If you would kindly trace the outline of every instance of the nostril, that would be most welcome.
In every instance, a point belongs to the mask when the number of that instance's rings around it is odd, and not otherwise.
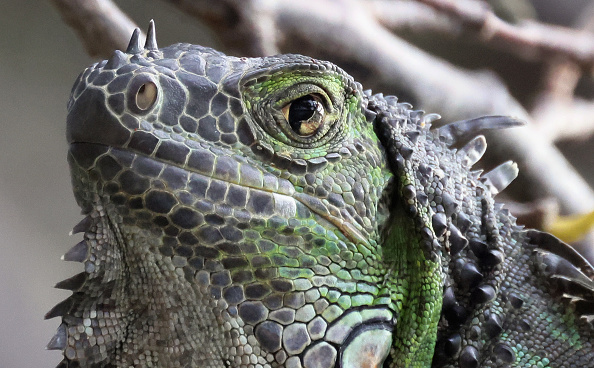
[[[71,106],[67,120],[67,138],[69,143],[80,142],[104,144],[110,146],[121,147],[127,142],[131,135],[130,128],[124,125],[111,110],[104,105],[105,95],[103,90],[95,88],[91,88],[85,90]]]

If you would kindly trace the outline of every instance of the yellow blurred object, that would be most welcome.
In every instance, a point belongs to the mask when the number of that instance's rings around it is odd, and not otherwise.
[[[580,215],[562,216],[558,216],[545,230],[567,243],[570,243],[579,240],[587,234],[594,225],[594,211],[589,213]]]

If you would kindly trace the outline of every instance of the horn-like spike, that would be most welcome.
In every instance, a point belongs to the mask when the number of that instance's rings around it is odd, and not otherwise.
[[[485,138],[482,134],[473,139],[467,144],[459,150],[458,154],[459,154],[461,158],[462,164],[469,167],[473,165],[478,162],[485,152],[487,147],[487,143]]]
[[[55,288],[68,290],[75,291],[80,289],[87,279],[88,274],[85,272],[81,272],[81,273],[59,282],[55,286]]]
[[[49,319],[60,316],[63,316],[69,311],[73,304],[73,300],[71,296],[56,305],[49,311],[48,311],[44,317],[44,319]]]
[[[442,118],[441,117],[439,114],[433,113],[425,114],[422,120],[422,124],[426,125],[430,125],[433,121],[435,121]]]
[[[462,269],[460,273],[460,281],[462,285],[466,288],[473,288],[479,284],[483,279],[483,275],[475,264],[470,262],[465,264]]]
[[[410,141],[414,144],[416,143],[418,138],[420,135],[420,131],[418,130],[412,130],[404,133],[405,136],[409,138]]]
[[[457,254],[468,245],[468,240],[465,238],[457,227],[450,223],[449,229],[450,231],[450,238],[449,236],[450,244],[450,253],[452,256]]]
[[[528,230],[527,234],[530,240],[530,243],[536,245],[540,248],[556,254],[568,260],[579,268],[581,272],[585,273],[589,278],[594,279],[594,272],[592,271],[592,267],[589,262],[572,247],[566,244],[551,234],[535,230]]]
[[[86,216],[86,217],[82,219],[79,223],[75,225],[70,233],[70,235],[88,231],[89,230],[92,223],[92,220],[90,216]]]
[[[438,133],[445,143],[451,146],[457,143],[462,143],[470,139],[480,133],[487,130],[502,129],[511,127],[524,125],[525,122],[517,118],[506,116],[486,116],[473,119],[458,121],[442,126],[438,128]]]
[[[440,237],[444,235],[447,229],[447,219],[445,213],[441,212],[436,212],[432,217],[432,226],[435,233],[435,236]]]
[[[46,347],[47,350],[62,350],[66,347],[67,335],[66,325],[63,322],[58,328],[56,333],[49,342]]]
[[[568,281],[584,288],[586,291],[591,292],[590,290],[594,289],[594,282],[577,267],[566,259],[558,255],[546,251],[538,250],[539,260],[541,263],[547,266],[545,273],[545,275],[551,278],[559,279],[563,278]]]
[[[481,176],[490,189],[492,194],[495,195],[505,189],[518,175],[519,171],[516,163],[511,161],[507,161]]]
[[[125,54],[119,50],[115,50],[114,54],[107,62],[104,66],[104,69],[116,69],[120,67],[126,62],[127,58],[126,54]]]
[[[135,28],[131,37],[130,41],[126,50],[126,53],[131,54],[137,54],[141,52],[142,51],[142,47],[140,43],[140,30],[139,28]]]
[[[588,323],[592,324],[594,321],[594,315],[582,315],[584,316],[579,317],[583,320]]]
[[[83,262],[86,260],[88,253],[88,246],[86,240],[82,240],[69,250],[62,256],[62,260],[66,261]]]
[[[146,41],[144,47],[147,50],[158,50],[157,42],[156,37],[156,32],[154,20],[150,19],[149,26],[146,37]]]

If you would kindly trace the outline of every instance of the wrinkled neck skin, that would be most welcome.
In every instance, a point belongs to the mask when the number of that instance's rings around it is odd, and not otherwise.
[[[251,355],[264,355],[259,359],[280,359],[271,354],[290,357],[283,349],[293,349],[288,336],[305,340],[300,343],[313,352],[320,351],[334,360],[340,360],[343,367],[359,367],[362,361],[383,361],[391,348],[394,312],[388,300],[389,290],[381,290],[373,285],[385,283],[386,271],[375,252],[381,253],[377,240],[370,238],[367,246],[376,245],[365,254],[330,223],[296,200],[288,204],[276,197],[275,207],[293,206],[292,212],[285,208],[286,217],[274,217],[279,223],[297,220],[299,214],[306,218],[297,235],[285,224],[277,229],[267,227],[268,218],[246,211],[243,224],[234,223],[234,227],[210,227],[206,220],[218,225],[225,211],[203,197],[200,206],[212,206],[212,215],[204,215],[205,222],[200,232],[195,232],[198,242],[190,249],[170,245],[171,237],[157,220],[147,212],[118,203],[122,200],[97,178],[113,167],[115,161],[127,173],[132,166],[151,165],[150,159],[106,146],[97,146],[93,169],[82,168],[75,157],[86,156],[89,148],[76,144],[71,147],[70,159],[78,201],[94,222],[84,237],[93,244],[102,238],[101,247],[92,247],[90,259],[86,266],[96,268],[94,276],[101,294],[111,296],[99,304],[113,311],[103,324],[115,326],[112,362],[124,367],[145,351],[151,350],[153,362],[182,362],[182,365],[224,367],[235,358],[237,349],[245,349],[246,340],[254,345]],[[353,268],[363,260],[378,269],[374,274],[349,276],[333,264],[343,264],[344,269]],[[243,260],[235,255],[249,247],[254,255],[251,263],[258,267],[246,273]],[[181,181],[178,175],[187,176],[183,170],[170,167],[174,172],[163,183],[165,189]],[[258,254],[278,249],[275,260],[268,260]],[[239,284],[245,279],[252,281],[242,290],[233,284]],[[334,347],[338,340],[352,349]],[[299,335],[301,327],[307,329],[309,337]],[[237,229],[248,229],[242,239]],[[270,267],[273,261],[287,266]],[[321,252],[321,244],[331,248]],[[179,196],[172,196],[177,202],[183,199]],[[149,337],[146,331],[158,331]],[[349,295],[350,304],[341,294]],[[300,264],[308,269],[294,269]],[[257,280],[271,280],[267,285]],[[356,276],[363,281],[352,281]]]
[[[207,275],[189,271],[183,266],[199,266],[222,270],[222,265],[198,265],[198,260],[185,258],[172,252],[162,228],[148,221],[146,214],[130,215],[130,209],[115,203],[113,195],[107,194],[95,175],[99,172],[81,168],[75,159],[77,147],[72,147],[69,157],[77,199],[92,220],[92,224],[84,236],[86,241],[93,244],[85,269],[92,272],[91,280],[97,288],[96,293],[88,293],[90,297],[100,296],[90,309],[91,316],[94,306],[97,311],[103,311],[103,315],[96,314],[96,325],[112,327],[101,335],[111,349],[108,361],[116,366],[130,366],[149,350],[151,355],[146,355],[145,364],[165,364],[161,366],[193,366],[224,367],[229,358],[224,348],[229,331],[222,322],[224,317],[230,322],[233,317],[223,313],[224,307],[212,294]],[[108,157],[123,165],[132,155],[126,152],[104,147],[99,148],[111,153]],[[214,310],[223,315],[217,319]]]
[[[432,132],[428,130],[433,117],[410,109],[410,104],[400,103],[392,96],[385,98],[381,94],[370,96],[367,108],[376,114],[375,123],[376,132],[386,153],[386,160],[394,176],[385,195],[390,217],[382,229],[382,248],[384,262],[389,269],[385,286],[391,292],[393,307],[396,311],[397,326],[394,332],[394,342],[392,351],[386,365],[392,367],[431,367],[442,308],[443,287],[448,266],[444,250],[448,238],[436,233],[431,218],[433,214],[445,210],[441,204],[436,209],[435,200],[441,202],[436,188],[441,187],[433,182],[436,178],[430,172],[439,170],[438,160],[426,160],[426,150],[433,151]]]

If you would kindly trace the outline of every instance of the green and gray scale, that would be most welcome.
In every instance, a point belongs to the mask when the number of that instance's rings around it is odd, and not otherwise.
[[[487,147],[480,131],[517,125],[518,121],[504,117],[484,117],[430,129],[436,114],[425,114],[391,96],[373,95],[334,64],[299,55],[246,58],[230,57],[208,48],[183,43],[158,50],[152,22],[143,48],[136,30],[127,50],[86,69],[76,81],[68,107],[67,136],[74,194],[86,217],[72,230],[85,238],[63,256],[65,260],[83,262],[85,271],[56,285],[74,294],[45,315],[63,320],[47,348],[62,350],[65,357],[58,367],[273,367],[302,368],[359,367],[593,367],[594,269],[573,250],[550,235],[516,226],[515,219],[492,198],[518,175],[515,164],[507,162],[485,175],[470,169]]]

